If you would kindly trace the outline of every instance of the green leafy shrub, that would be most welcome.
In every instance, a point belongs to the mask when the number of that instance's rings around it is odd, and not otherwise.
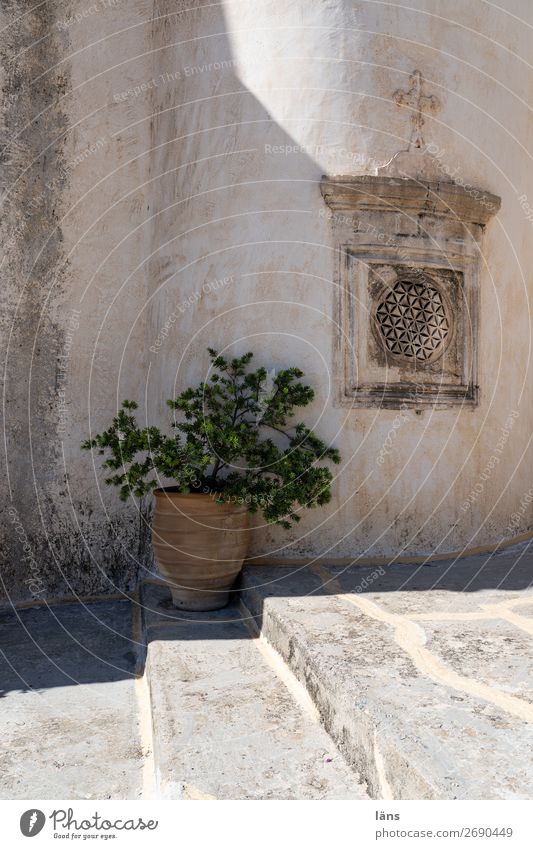
[[[175,411],[174,434],[165,436],[157,427],[139,428],[134,413],[137,403],[126,400],[109,429],[82,443],[84,449],[98,448],[100,454],[108,454],[103,466],[113,472],[104,482],[118,487],[123,500],[132,495],[142,498],[160,483],[158,477],[172,479],[177,491],[210,493],[218,500],[247,504],[251,512],[261,510],[268,523],[277,523],[287,528],[300,519],[297,508],[321,506],[331,500],[331,470],[318,462],[327,459],[339,464],[340,456],[338,450],[328,447],[300,421],[288,428],[287,421],[293,417],[295,408],[308,406],[314,396],[314,390],[298,381],[304,374],[297,368],[284,369],[274,376],[268,375],[265,368],[248,371],[252,353],[228,361],[214,350],[209,348],[213,371],[209,381],[187,390],[166,403]],[[268,435],[268,431],[283,435],[285,447],[281,449]]]

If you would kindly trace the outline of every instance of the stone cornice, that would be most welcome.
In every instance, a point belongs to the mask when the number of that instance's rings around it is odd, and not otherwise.
[[[471,187],[466,188],[451,181],[422,181],[406,178],[368,175],[362,176],[323,176],[320,188],[325,201],[332,210],[347,212],[373,212],[406,213],[413,216],[424,215],[433,215],[458,220],[466,224],[485,225],[500,209],[501,199],[487,191]]]

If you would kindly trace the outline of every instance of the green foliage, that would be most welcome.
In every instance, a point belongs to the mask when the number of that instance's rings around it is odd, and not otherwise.
[[[138,407],[134,401],[125,401],[109,429],[82,444],[83,449],[96,448],[107,457],[102,466],[112,472],[105,482],[118,487],[123,501],[130,495],[143,497],[159,484],[158,476],[172,480],[179,491],[212,493],[217,500],[247,504],[251,512],[261,510],[268,523],[277,523],[287,528],[300,520],[299,509],[326,504],[331,498],[332,473],[328,467],[318,463],[325,459],[340,463],[339,451],[327,446],[300,421],[287,430],[287,421],[293,417],[295,407],[306,407],[314,397],[314,390],[298,381],[304,374],[297,368],[284,369],[272,378],[263,367],[249,372],[248,367],[253,355],[249,353],[229,361],[209,348],[213,371],[211,378],[194,389],[188,389],[167,403],[174,412],[173,435],[165,435],[156,427],[140,428],[133,413]],[[283,435],[284,448],[280,448],[269,433]]]

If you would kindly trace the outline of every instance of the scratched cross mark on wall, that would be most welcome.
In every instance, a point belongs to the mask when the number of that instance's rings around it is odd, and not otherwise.
[[[420,70],[415,70],[409,78],[410,88],[406,91],[399,89],[394,92],[393,97],[396,104],[411,110],[410,120],[412,129],[408,148],[422,148],[424,144],[422,132],[425,122],[424,112],[434,114],[441,108],[440,100],[434,95],[424,95],[424,79]]]

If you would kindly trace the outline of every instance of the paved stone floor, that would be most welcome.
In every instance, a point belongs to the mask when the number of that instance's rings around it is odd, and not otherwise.
[[[136,798],[141,795],[143,767],[135,677],[138,648],[132,634],[132,612],[128,600],[85,605],[71,604],[9,612],[0,614],[0,798],[89,798]]]
[[[231,607],[211,614],[184,614],[172,609],[165,586],[145,584],[138,599],[27,609],[0,613],[1,798],[342,799],[380,798],[533,799],[533,591],[533,556],[522,548],[508,554],[426,566],[266,568],[246,568]]]

